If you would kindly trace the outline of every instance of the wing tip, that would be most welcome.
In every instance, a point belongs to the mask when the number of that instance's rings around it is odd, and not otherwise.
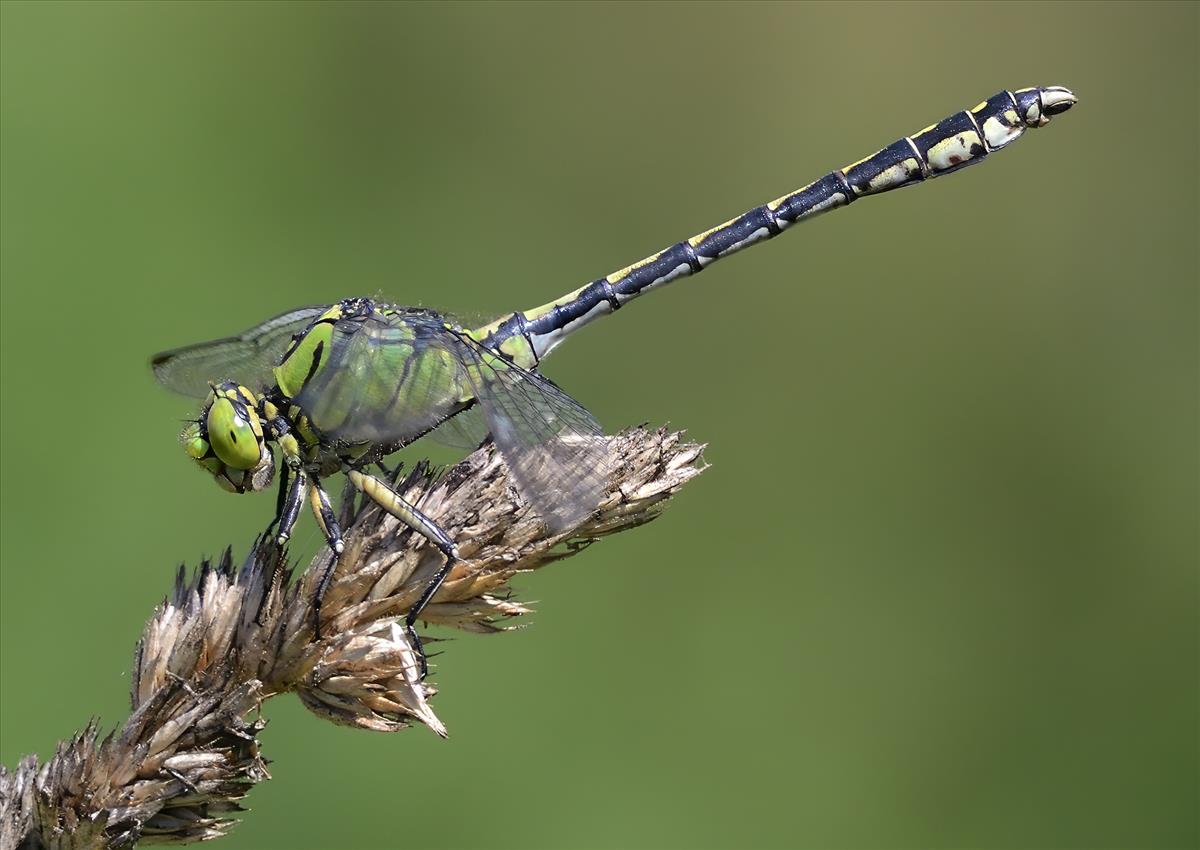
[[[165,384],[166,364],[169,362],[170,352],[164,351],[152,355],[148,361],[148,365],[152,373],[158,382]]]

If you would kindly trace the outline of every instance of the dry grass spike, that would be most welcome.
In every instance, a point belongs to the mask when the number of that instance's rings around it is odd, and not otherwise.
[[[294,691],[314,714],[336,723],[389,733],[419,722],[444,737],[446,730],[429,703],[436,689],[419,678],[416,653],[405,637],[402,620],[442,555],[384,512],[347,497],[342,508],[347,547],[336,563],[325,549],[297,576],[274,543],[261,538],[239,568],[228,551],[218,562],[203,562],[190,577],[181,566],[172,592],[149,620],[134,653],[130,716],[120,728],[102,737],[95,722],[60,745],[47,762],[28,756],[12,772],[0,767],[0,848],[118,848],[140,843],[182,843],[220,837],[235,823],[242,799],[254,784],[270,777],[256,737],[264,725],[258,711],[266,698]],[[552,536],[516,497],[498,452],[485,445],[439,477],[422,464],[405,477],[398,490],[451,532],[464,556],[423,614],[424,621],[475,633],[500,633],[528,609],[514,599],[509,583],[514,576],[572,556],[600,537],[636,527],[654,518],[681,486],[703,470],[702,446],[685,441],[679,432],[642,427],[609,438],[618,463],[610,488],[596,512],[578,526]],[[331,582],[322,602],[318,634],[312,605],[322,577],[332,568]]]

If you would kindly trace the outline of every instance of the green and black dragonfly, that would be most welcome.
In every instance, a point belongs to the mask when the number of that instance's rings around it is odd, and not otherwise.
[[[180,438],[188,454],[225,489],[239,493],[265,490],[275,476],[274,444],[282,456],[275,525],[279,542],[286,542],[307,500],[331,549],[342,551],[342,533],[322,481],[333,473],[345,473],[351,484],[437,546],[447,559],[407,616],[408,632],[417,649],[421,646],[413,627],[459,555],[448,533],[369,470],[370,465],[431,431],[451,428],[467,410],[479,412],[524,498],[552,529],[568,529],[597,507],[604,492],[611,463],[603,430],[592,415],[537,371],[542,359],[570,334],[647,291],[700,271],[719,258],[775,235],[797,222],[855,200],[958,170],[1015,141],[1027,129],[1041,127],[1077,102],[1070,89],[1053,86],[1002,92],[844,168],[534,309],[512,313],[481,327],[467,328],[432,310],[395,306],[364,298],[292,310],[235,336],[160,353],[151,360],[156,380],[172,390],[204,400],[199,417],[186,426]]]

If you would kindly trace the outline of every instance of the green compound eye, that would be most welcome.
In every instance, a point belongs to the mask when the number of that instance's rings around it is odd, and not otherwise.
[[[255,415],[244,407],[240,409],[229,398],[217,397],[209,409],[206,422],[209,441],[217,456],[227,465],[235,469],[248,470],[258,465],[261,457],[260,437]],[[247,415],[242,415],[243,410]]]

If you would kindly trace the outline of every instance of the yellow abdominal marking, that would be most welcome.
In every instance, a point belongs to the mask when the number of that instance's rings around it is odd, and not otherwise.
[[[709,229],[688,239],[688,243],[694,248],[700,243],[706,239],[711,235],[719,231],[728,227],[738,219],[734,218],[727,221],[719,225]]]
[[[606,279],[610,284],[616,283],[623,279],[635,270],[644,266],[658,259],[662,252],[659,252],[652,255],[608,275]]]

